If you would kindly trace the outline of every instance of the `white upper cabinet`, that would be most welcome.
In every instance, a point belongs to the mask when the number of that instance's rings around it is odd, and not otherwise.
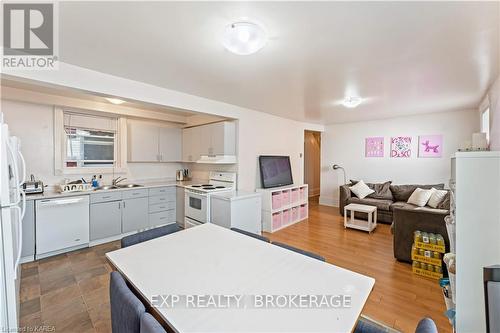
[[[235,122],[227,121],[183,129],[183,161],[190,162],[195,162],[199,160],[202,155],[207,155],[211,156],[218,155],[228,155],[232,156],[236,155],[236,127]]]
[[[181,161],[182,157],[182,128],[171,128],[165,127],[159,129],[159,149],[160,161],[165,162],[176,162]]]
[[[155,124],[140,121],[128,120],[128,162],[176,162],[181,161],[182,157],[181,153],[182,145],[182,131],[180,128],[159,126]]]
[[[149,123],[128,120],[128,162],[159,162],[159,128]]]

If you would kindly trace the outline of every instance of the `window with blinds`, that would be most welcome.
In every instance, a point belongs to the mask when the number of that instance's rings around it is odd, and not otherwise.
[[[64,118],[64,128],[66,140],[66,149],[64,165],[67,168],[104,167],[111,167],[115,164],[116,148],[116,119],[86,115],[65,113]]]

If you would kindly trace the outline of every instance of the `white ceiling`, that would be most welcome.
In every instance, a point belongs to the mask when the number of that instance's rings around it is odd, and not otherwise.
[[[498,2],[215,2],[62,2],[59,7],[60,57],[64,62],[139,81],[294,119],[325,124],[476,107],[487,88],[498,74],[499,68],[500,11]],[[227,24],[243,17],[259,22],[265,26],[271,36],[268,44],[258,53],[248,56],[237,56],[226,51],[220,43],[222,31]],[[347,109],[337,104],[347,94],[358,94],[367,100],[357,109]]]

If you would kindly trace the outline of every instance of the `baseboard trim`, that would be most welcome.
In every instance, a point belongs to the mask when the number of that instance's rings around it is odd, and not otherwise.
[[[319,200],[319,204],[333,207],[339,207],[339,202],[337,198],[332,197],[328,196],[320,195]]]

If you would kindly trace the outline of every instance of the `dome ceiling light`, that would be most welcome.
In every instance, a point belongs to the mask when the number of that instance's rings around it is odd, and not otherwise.
[[[231,52],[240,55],[249,55],[255,53],[264,47],[267,42],[267,34],[263,27],[255,23],[244,21],[240,21],[228,25],[225,30],[223,40],[222,42],[225,48]]]
[[[352,96],[346,96],[343,101],[342,104],[344,106],[348,108],[354,108],[358,106],[362,103],[362,99],[360,97]]]

